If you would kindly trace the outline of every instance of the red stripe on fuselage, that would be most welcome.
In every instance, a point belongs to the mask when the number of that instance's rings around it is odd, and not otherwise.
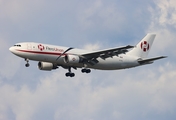
[[[62,53],[58,53],[50,52],[44,52],[34,51],[22,50],[17,50],[17,51],[29,53],[42,54],[53,55],[57,55],[57,56],[62,54]],[[67,55],[65,54],[63,54],[63,55]]]

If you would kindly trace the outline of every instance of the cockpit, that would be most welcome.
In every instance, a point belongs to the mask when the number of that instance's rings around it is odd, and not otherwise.
[[[13,46],[20,47],[22,46],[20,44],[17,44]]]

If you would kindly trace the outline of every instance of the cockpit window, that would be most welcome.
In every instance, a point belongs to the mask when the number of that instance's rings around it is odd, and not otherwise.
[[[21,45],[15,45],[13,46],[21,47]]]

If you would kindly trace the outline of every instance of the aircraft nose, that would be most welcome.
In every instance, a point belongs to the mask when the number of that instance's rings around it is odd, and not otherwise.
[[[13,53],[14,50],[13,47],[10,47],[9,50],[10,51]]]

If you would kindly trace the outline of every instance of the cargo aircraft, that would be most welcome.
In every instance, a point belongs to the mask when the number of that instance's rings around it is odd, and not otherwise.
[[[45,70],[50,71],[54,69],[56,69],[60,66],[66,69],[68,69],[68,71],[65,75],[68,77],[74,77],[75,75],[72,71],[71,73],[71,68],[75,69],[80,68],[81,68],[82,73],[89,73],[92,71],[89,69],[108,70],[114,70],[130,68],[139,66],[153,63],[156,60],[161,59],[166,57],[167,56],[163,56],[151,58],[147,58],[149,52],[152,46],[152,44],[155,38],[156,34],[149,33],[135,46],[133,46],[129,45],[120,47],[112,48],[101,50],[93,51],[78,49],[71,47],[65,47],[46,44],[41,43],[27,42],[18,43],[8,49],[12,52],[12,53],[20,57],[25,59],[26,63],[25,66],[29,68],[29,60],[39,61],[38,62],[38,68],[41,70]]]

